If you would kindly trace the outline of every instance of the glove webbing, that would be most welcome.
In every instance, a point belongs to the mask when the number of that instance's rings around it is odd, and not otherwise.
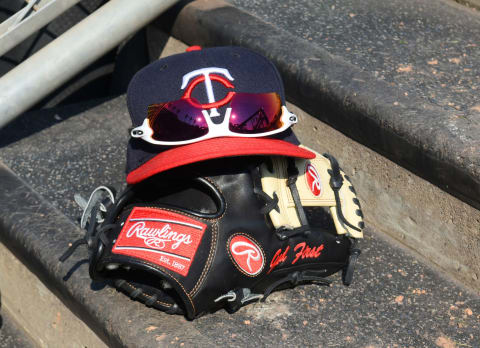
[[[261,208],[260,212],[265,215],[269,213],[273,209],[279,213],[281,212],[278,206],[278,202],[279,200],[277,195],[274,191],[273,195],[273,199],[266,193],[261,189],[261,181],[260,168],[257,166],[250,168],[250,171],[253,183],[253,190],[256,195],[264,201],[265,205]]]
[[[90,222],[87,230],[86,231],[85,236],[75,241],[64,254],[60,256],[59,261],[63,262],[69,258],[80,245],[86,244],[89,251],[96,250],[100,241],[105,245],[109,243],[105,236],[105,232],[117,226],[114,224],[108,224],[103,226],[97,230],[98,223],[96,217],[100,210],[99,206],[97,206],[92,209],[90,217]]]
[[[328,159],[329,159],[332,169],[330,174],[331,178],[329,183],[334,193],[336,204],[336,210],[338,218],[346,225],[351,228],[357,231],[361,232],[362,230],[348,222],[344,216],[341,208],[341,204],[339,195],[339,191],[343,184],[343,178],[340,172],[340,168],[338,163],[336,159],[332,156],[326,153],[322,155]]]
[[[282,240],[292,237],[301,233],[310,233],[310,227],[304,210],[301,201],[296,184],[299,172],[292,158],[289,157],[287,171],[288,175],[287,184],[292,195],[299,220],[302,226],[294,229],[282,229],[281,231],[277,231],[277,235]],[[311,271],[297,271],[290,274],[285,277],[278,280],[272,284],[265,290],[264,295],[261,301],[264,302],[271,293],[273,291],[282,284],[289,283],[293,286],[295,286],[304,281],[314,281],[324,285],[330,285],[330,281],[319,275],[319,273],[313,270]]]
[[[301,201],[296,184],[299,172],[295,165],[294,160],[290,158],[288,161],[287,173],[288,173],[287,183],[292,195],[297,213],[301,226],[296,228],[290,228],[285,226],[278,228],[275,232],[277,236],[280,240],[285,240],[299,234],[306,233],[304,234],[310,233],[310,227],[304,210]],[[261,177],[259,167],[250,168],[253,181],[253,187],[254,193],[262,199],[266,203],[261,209],[262,214],[267,214],[274,209],[280,213],[278,205],[278,195],[274,192],[272,198],[261,189],[260,190],[261,185],[260,180]]]
[[[287,228],[285,227],[277,229],[276,234],[281,241],[302,233],[306,234],[310,233],[310,227],[304,210],[301,201],[296,184],[297,179],[299,173],[292,158],[289,158],[288,160],[287,175],[288,173],[287,185],[289,188],[293,198],[295,205],[296,210],[301,226],[296,228]]]

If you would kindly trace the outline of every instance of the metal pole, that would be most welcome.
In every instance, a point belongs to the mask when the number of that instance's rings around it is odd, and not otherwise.
[[[81,0],[45,0],[39,4],[39,8],[26,18],[23,18],[29,10],[28,6],[32,6],[36,3],[32,0],[25,8],[13,15],[8,19],[0,24],[0,56],[7,52],[12,48],[24,40],[29,36],[44,26]]]
[[[172,5],[179,0],[110,0],[110,1],[48,45],[0,78],[0,128],[5,125],[65,82],[91,63],[113,48],[130,35],[147,24]]]

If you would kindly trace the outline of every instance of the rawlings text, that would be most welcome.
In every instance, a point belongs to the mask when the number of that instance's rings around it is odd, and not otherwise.
[[[111,252],[144,260],[180,274],[186,276],[193,261],[198,247],[206,228],[205,224],[201,222],[180,214],[156,208],[139,207],[135,207],[130,214],[118,237]]]
[[[178,233],[172,230],[172,229],[168,223],[161,228],[152,228],[146,227],[145,221],[141,221],[134,224],[127,232],[126,237],[129,238],[134,234],[138,238],[144,239],[146,245],[152,248],[158,249],[160,250],[165,248],[166,243],[171,242],[175,242],[171,245],[171,249],[176,249],[182,244],[191,244],[192,240],[190,235]]]

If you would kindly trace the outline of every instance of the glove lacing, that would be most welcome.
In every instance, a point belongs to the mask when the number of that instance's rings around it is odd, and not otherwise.
[[[281,227],[275,231],[278,238],[282,241],[295,236],[302,234],[306,236],[311,233],[311,231],[305,212],[303,208],[296,184],[299,173],[293,159],[289,157],[287,170],[288,176],[287,183],[293,198],[298,216],[301,226],[296,228]],[[296,271],[272,283],[265,291],[261,300],[263,303],[271,293],[277,288],[285,283],[289,283],[294,287],[303,282],[308,281],[315,282],[316,284],[329,286],[331,281],[321,276],[324,271],[308,270],[303,271]]]
[[[289,283],[294,286],[306,281],[310,281],[324,285],[331,285],[330,281],[320,275],[324,271],[308,270],[303,271],[296,271],[274,282],[265,290],[263,294],[255,294],[251,293],[250,289],[245,288],[229,291],[228,293],[217,298],[215,302],[227,300],[228,306],[231,311],[235,311],[242,305],[249,301],[258,300],[264,302],[271,293],[277,288],[285,283]],[[311,231],[305,212],[303,208],[297,188],[296,183],[299,173],[294,163],[294,159],[289,158],[287,171],[288,173],[287,184],[292,194],[297,212],[301,225],[300,227],[294,228],[283,226],[275,230],[275,233],[280,240],[285,240],[301,234],[308,235]],[[261,210],[262,214],[268,214],[271,210],[275,210],[280,213],[278,205],[279,198],[274,191],[272,198],[261,189],[259,166],[251,168],[251,172],[253,181],[253,192],[265,203]]]
[[[289,158],[287,171],[288,173],[287,184],[293,197],[297,213],[301,226],[299,227],[293,228],[289,226],[282,226],[276,229],[275,233],[278,238],[283,241],[294,236],[302,234],[306,236],[310,233],[310,227],[304,210],[301,201],[296,185],[296,183],[299,173],[292,158]],[[261,186],[260,180],[261,176],[259,172],[260,171],[259,167],[251,168],[251,172],[253,180],[253,189],[255,194],[264,202],[264,206],[260,210],[262,214],[267,214],[272,210],[276,210],[279,214],[280,212],[278,205],[279,200],[277,195],[274,191],[272,198],[260,188]]]
[[[270,285],[265,291],[263,297],[261,300],[263,303],[269,295],[278,287],[283,284],[289,283],[293,286],[296,286],[301,283],[307,281],[311,281],[316,283],[316,284],[329,286],[331,283],[331,281],[321,276],[317,275],[320,271],[310,270],[304,271],[296,271],[287,275],[287,276],[278,280]]]
[[[282,241],[300,234],[306,234],[311,233],[310,227],[307,220],[296,185],[296,183],[299,173],[292,158],[289,158],[287,170],[288,176],[287,183],[293,198],[301,226],[296,228],[284,226],[277,228],[275,232],[278,238]],[[290,283],[293,287],[304,281],[311,281],[328,286],[332,282],[318,274],[322,271],[309,270],[304,271],[296,271],[272,283],[265,291],[261,300],[263,302],[277,288],[286,283]],[[343,180],[338,163],[334,157],[328,154],[323,155],[330,161],[332,169],[329,172],[331,179],[329,183],[335,195],[337,215],[340,221],[354,230],[361,231],[358,227],[354,226],[346,220],[341,209],[339,191],[343,184]],[[260,212],[267,214],[274,209],[279,213],[278,202],[278,197],[274,191],[273,198],[260,189],[258,183],[260,176],[258,166],[252,170],[252,175],[254,183],[254,193],[266,203]],[[343,281],[345,285],[350,285],[353,277],[353,273],[356,262],[361,251],[356,247],[357,241],[353,239],[348,263],[342,275]],[[237,297],[227,299],[230,301],[235,301]]]
[[[116,227],[116,224],[107,224],[98,228],[100,224],[104,221],[104,215],[106,211],[105,205],[112,204],[115,204],[114,197],[112,190],[104,186],[101,186],[93,191],[87,203],[78,196],[75,197],[78,204],[84,209],[80,224],[86,231],[85,236],[73,242],[63,255],[60,256],[59,261],[64,262],[72,255],[79,246],[85,244],[88,249],[90,258],[94,256],[95,251],[97,251],[100,243],[104,246],[108,244],[109,242],[105,235],[105,232]],[[106,197],[102,197],[102,193],[107,193]]]
[[[341,208],[341,204],[339,195],[339,191],[343,184],[344,180],[340,172],[340,168],[338,163],[336,159],[332,156],[327,153],[324,153],[323,156],[327,158],[330,162],[332,169],[328,171],[331,178],[329,184],[332,189],[334,193],[336,204],[336,210],[338,218],[342,223],[351,228],[359,232],[363,231],[360,228],[355,226],[348,222],[344,216]],[[355,204],[359,205],[358,199],[354,200]],[[350,186],[350,189],[355,193],[353,186]],[[362,222],[360,227],[363,228],[363,222]]]

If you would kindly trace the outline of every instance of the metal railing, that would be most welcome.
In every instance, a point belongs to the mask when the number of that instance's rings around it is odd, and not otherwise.
[[[129,36],[147,24],[179,0],[111,0],[56,39],[0,78],[0,128],[25,111],[97,59],[119,44]],[[28,5],[5,21],[0,24],[0,56],[80,0],[30,0]]]
[[[44,26],[71,7],[81,1],[79,0],[28,0],[26,6],[6,20],[0,24],[0,57],[21,42]]]

